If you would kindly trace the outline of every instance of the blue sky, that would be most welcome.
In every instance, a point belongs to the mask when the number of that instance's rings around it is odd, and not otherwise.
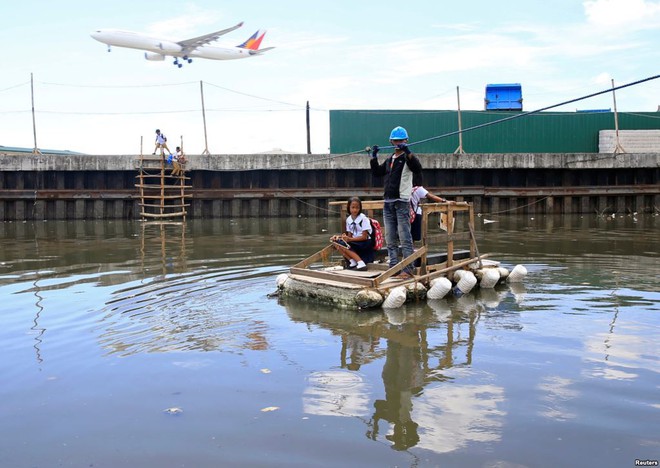
[[[0,76],[0,146],[33,147],[29,74],[34,76],[37,145],[41,148],[74,150],[94,154],[132,154],[152,152],[154,131],[158,127],[176,144],[182,134],[187,153],[198,154],[205,148],[199,84],[203,82],[210,153],[260,153],[278,148],[295,152],[306,152],[305,103],[311,102],[311,148],[314,153],[327,153],[329,144],[328,110],[333,109],[456,109],[456,86],[460,88],[462,110],[482,110],[486,83],[522,83],[524,110],[535,110],[611,87],[611,78],[618,85],[660,74],[660,0],[617,0],[411,1],[240,1],[133,1],[115,0],[110,2],[25,0],[1,2],[3,64]],[[179,41],[231,26],[241,21],[246,25],[222,38],[216,45],[238,45],[259,28],[269,29],[261,47],[277,47],[263,56],[233,61],[198,60],[180,69],[167,62],[147,62],[139,50],[116,48],[110,53],[88,34],[99,28],[128,29]],[[660,79],[616,92],[617,106],[620,112],[656,111],[660,103]],[[554,110],[613,108],[611,93]]]

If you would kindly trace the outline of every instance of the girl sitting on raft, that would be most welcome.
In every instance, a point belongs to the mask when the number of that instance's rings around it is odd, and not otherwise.
[[[374,259],[374,253],[371,239],[372,231],[371,224],[367,216],[362,213],[362,205],[361,200],[357,197],[351,197],[347,203],[347,210],[349,214],[346,219],[346,231],[340,235],[335,235],[330,238],[331,242],[348,263],[347,268],[359,271],[366,271],[367,267],[366,263],[371,263]]]

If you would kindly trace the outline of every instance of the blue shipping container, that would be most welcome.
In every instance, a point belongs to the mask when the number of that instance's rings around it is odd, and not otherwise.
[[[485,110],[521,111],[523,110],[521,85],[517,83],[512,84],[487,84],[485,94]]]

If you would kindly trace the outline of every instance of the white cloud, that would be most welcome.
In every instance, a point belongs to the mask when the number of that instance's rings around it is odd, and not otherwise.
[[[584,2],[584,8],[588,23],[595,25],[612,27],[625,25],[637,29],[648,29],[655,28],[660,20],[660,2],[656,2],[643,0],[591,0]]]

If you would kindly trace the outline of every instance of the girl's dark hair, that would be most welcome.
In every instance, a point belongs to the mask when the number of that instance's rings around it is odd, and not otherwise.
[[[359,206],[359,211],[361,214],[362,210],[362,203],[359,197],[351,197],[348,201],[346,207],[348,214],[350,214],[350,207],[353,201],[354,202],[358,202]]]

